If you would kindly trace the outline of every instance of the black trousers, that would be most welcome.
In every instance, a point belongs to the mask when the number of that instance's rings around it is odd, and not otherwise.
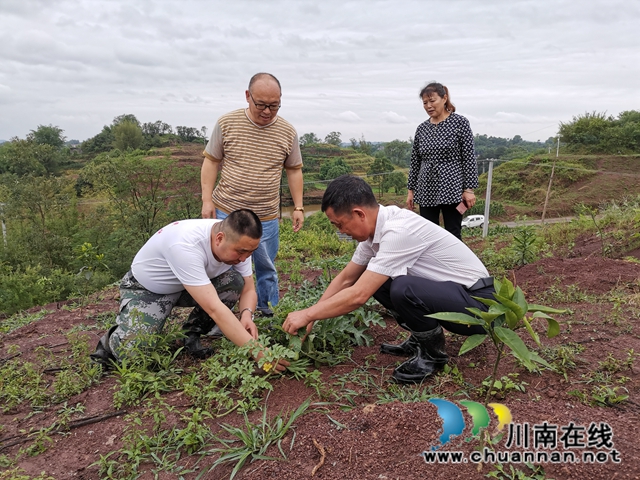
[[[420,206],[420,215],[424,218],[439,226],[440,222],[440,213],[442,210],[442,214],[444,223],[444,228],[459,239],[461,239],[461,229],[462,215],[458,212],[457,207],[459,203],[453,204],[446,204],[428,207]]]
[[[480,326],[468,326],[424,317],[428,314],[443,312],[457,312],[472,315],[465,307],[475,307],[487,312],[488,307],[471,297],[493,298],[494,289],[493,285],[470,292],[463,286],[454,282],[439,282],[413,276],[400,276],[393,279],[389,278],[378,290],[374,295],[375,299],[385,307],[395,311],[399,315],[398,322],[405,325],[409,330],[417,332],[428,331],[436,328],[439,324],[448,331],[462,335],[483,334],[487,332]]]

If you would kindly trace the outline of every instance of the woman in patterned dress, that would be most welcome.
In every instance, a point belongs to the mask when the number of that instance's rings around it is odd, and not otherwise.
[[[448,89],[440,83],[432,82],[423,88],[420,93],[424,108],[430,118],[418,126],[413,144],[408,182],[407,208],[413,210],[414,202],[420,206],[420,215],[438,225],[441,211],[445,229],[460,239],[462,215],[457,207],[464,201],[466,208],[470,208],[477,202],[473,191],[478,185],[477,163],[475,155],[473,134],[467,119],[455,113],[455,107],[451,102]]]

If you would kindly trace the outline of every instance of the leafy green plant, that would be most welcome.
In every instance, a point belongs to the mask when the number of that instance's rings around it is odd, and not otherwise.
[[[493,478],[501,480],[545,480],[546,478],[543,467],[538,465],[538,466],[528,463],[525,464],[529,471],[528,472],[515,468],[511,465],[505,465],[498,463],[493,465],[493,469],[484,476],[487,478]]]
[[[348,314],[314,323],[313,329],[302,344],[305,331],[299,332],[298,339],[291,337],[279,327],[290,312],[303,309],[315,304],[326,289],[330,281],[325,275],[316,279],[315,283],[304,281],[297,291],[288,291],[274,309],[274,319],[257,319],[256,323],[260,329],[268,329],[274,341],[281,344],[288,344],[291,349],[298,351],[301,357],[305,357],[311,360],[317,365],[323,364],[336,365],[349,357],[353,346],[371,345],[373,338],[365,332],[372,325],[386,326],[381,316],[372,308],[373,300]]]
[[[47,475],[44,471],[39,475],[35,477],[24,473],[24,470],[18,467],[14,467],[16,468],[0,471],[0,480],[55,480],[54,477]]]
[[[236,462],[229,478],[233,479],[248,460],[252,462],[256,460],[277,460],[281,458],[265,456],[266,452],[270,446],[276,445],[283,459],[287,458],[281,442],[292,427],[294,422],[306,412],[312,403],[308,399],[295,410],[287,419],[279,414],[271,422],[267,417],[267,406],[263,407],[263,414],[259,424],[253,424],[244,414],[244,428],[222,423],[221,427],[234,438],[228,439],[217,437],[216,440],[223,444],[223,447],[217,447],[211,450],[211,453],[217,453],[221,455],[208,470],[204,470],[197,478],[203,478],[219,465],[230,462]],[[289,445],[289,452],[293,449],[295,438],[295,432]],[[239,441],[239,445],[232,445]]]
[[[542,347],[541,354],[549,363],[552,366],[553,370],[563,375],[566,381],[568,381],[568,371],[576,367],[577,355],[585,350],[583,345],[571,342],[567,344],[550,347]]]
[[[538,250],[536,245],[537,241],[537,236],[535,232],[535,228],[531,226],[520,226],[515,231],[513,235],[513,244],[511,248],[514,252],[516,258],[515,262],[517,266],[522,266],[531,263],[537,259]]]
[[[127,346],[126,354],[115,367],[117,379],[116,390],[114,394],[114,404],[117,409],[124,405],[135,405],[148,395],[153,395],[174,390],[180,384],[182,369],[175,364],[176,360],[183,347],[175,349],[175,342],[184,336],[177,325],[165,325],[165,331],[161,334],[140,333]]]
[[[429,317],[460,324],[481,326],[487,333],[470,335],[460,348],[459,355],[466,353],[481,344],[489,337],[497,350],[497,355],[490,381],[490,385],[485,396],[485,404],[488,403],[490,393],[494,388],[497,370],[504,351],[504,347],[508,347],[516,358],[524,364],[528,369],[535,369],[534,362],[550,367],[547,362],[534,352],[530,351],[515,331],[524,327],[537,345],[541,345],[540,338],[531,325],[532,321],[539,318],[545,319],[548,324],[547,337],[551,338],[559,334],[559,324],[547,313],[562,313],[566,311],[528,303],[520,287],[516,287],[505,277],[502,281],[494,280],[495,291],[494,296],[495,300],[478,297],[473,297],[490,308],[486,312],[472,306],[466,309],[475,316],[453,312],[445,312],[428,315]]]
[[[43,309],[38,312],[30,314],[23,312],[15,314],[8,318],[4,319],[0,325],[0,333],[9,333],[21,327],[40,320],[50,312],[45,309]]]
[[[489,389],[492,396],[498,396],[503,398],[511,391],[525,392],[528,383],[523,381],[517,381],[519,374],[515,373],[511,373],[493,381],[490,377],[489,377],[482,382],[482,387],[479,389],[481,393],[486,393]]]
[[[82,292],[80,292],[86,302],[88,301],[88,297],[91,292],[91,280],[95,273],[102,269],[109,271],[109,268],[104,261],[104,254],[98,252],[97,248],[87,241],[77,248],[76,258],[82,265],[77,275],[84,279],[83,284]]]
[[[250,351],[254,348],[262,350],[253,344],[240,349],[226,339],[221,339],[214,355],[201,364],[197,372],[193,373],[183,380],[182,385],[185,393],[193,402],[195,406],[211,412],[217,416],[225,415],[236,409],[242,412],[254,411],[258,407],[262,399],[262,393],[266,390],[270,391],[274,388],[269,381],[277,354],[286,355],[278,358],[292,358],[296,353],[289,350],[283,353],[280,349],[271,350],[271,355],[262,358],[262,368],[269,362],[268,371],[260,370],[264,375],[256,375],[256,364],[250,356]],[[268,345],[269,341],[265,336],[260,336],[260,345]]]

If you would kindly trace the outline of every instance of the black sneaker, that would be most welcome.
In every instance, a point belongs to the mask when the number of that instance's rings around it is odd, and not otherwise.
[[[213,348],[203,346],[200,341],[201,334],[197,333],[190,332],[186,332],[186,337],[184,341],[184,347],[187,352],[195,358],[200,359],[205,359],[211,356],[214,352]]]

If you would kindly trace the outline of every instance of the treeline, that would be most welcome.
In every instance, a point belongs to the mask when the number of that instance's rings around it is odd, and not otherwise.
[[[140,123],[133,114],[126,114],[115,117],[111,125],[105,125],[100,133],[95,136],[84,141],[81,145],[81,152],[89,154],[95,154],[109,151],[115,148],[122,151],[139,149],[146,150],[153,148],[170,146],[179,143],[199,141],[206,142],[207,127],[203,126],[199,129],[193,127],[177,126],[175,130],[168,124],[160,120],[153,122]]]
[[[574,153],[601,154],[621,154],[640,153],[640,111],[630,110],[622,112],[616,117],[602,113],[595,112],[574,116],[571,122],[561,123],[559,131],[562,145],[566,152]]]
[[[523,158],[533,154],[547,153],[554,145],[556,139],[551,137],[544,142],[538,141],[534,142],[523,140],[520,135],[515,135],[512,139],[475,134],[474,141],[476,154],[479,160],[488,159],[511,160],[517,158]]]

